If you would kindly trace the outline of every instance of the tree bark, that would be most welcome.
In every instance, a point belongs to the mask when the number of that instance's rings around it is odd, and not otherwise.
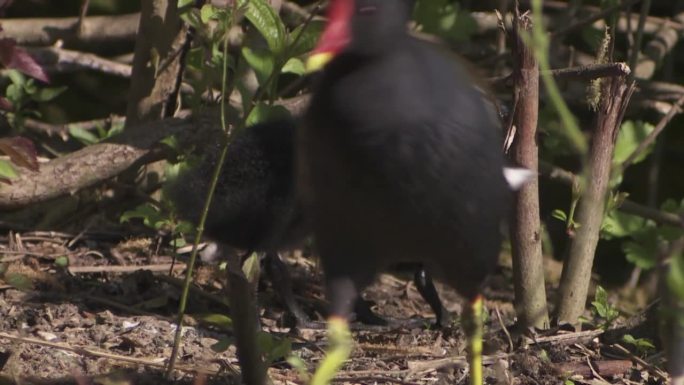
[[[536,176],[519,190],[515,199],[514,212],[511,229],[512,251],[516,310],[519,321],[524,327],[548,328],[549,321],[547,308],[541,239],[541,229],[539,207],[538,180]],[[539,86],[539,69],[533,53],[522,41],[522,34],[531,32],[531,19],[526,15],[520,15],[519,9],[515,8],[513,50],[514,54],[515,108],[513,123],[516,133],[512,148],[512,158],[518,164],[536,173],[538,169],[538,149],[536,137],[538,118]]]
[[[141,14],[138,37],[136,43],[132,72],[131,86],[126,117],[128,126],[144,121],[156,120],[169,116],[167,112],[167,104],[174,107],[176,92],[180,83],[182,65],[181,61],[184,56],[181,52],[186,39],[186,32],[177,10],[177,2],[173,0],[151,0],[142,2]]]
[[[565,260],[559,290],[558,321],[572,324],[579,328],[579,318],[584,311],[589,287],[595,252],[604,215],[606,198],[609,187],[614,146],[626,107],[634,89],[633,83],[628,86],[625,76],[604,79],[601,94],[601,101],[597,115],[596,126],[592,140],[588,161],[586,179],[583,185],[583,192],[577,212],[577,221],[579,225]]]
[[[93,47],[104,44],[124,41],[133,42],[136,37],[140,16],[139,12],[132,14],[109,16],[92,16],[84,18],[81,27],[81,34],[78,29],[79,17],[55,18],[3,19],[0,34],[0,38],[12,38],[20,45],[32,45],[51,46],[61,39],[64,43],[64,47],[70,48],[88,46]]]

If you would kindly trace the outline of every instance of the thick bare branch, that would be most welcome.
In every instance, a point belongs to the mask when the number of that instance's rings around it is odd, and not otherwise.
[[[119,174],[150,153],[153,146],[166,136],[192,130],[196,128],[191,120],[172,119],[148,124],[143,132],[147,135],[123,136],[114,141],[92,145],[44,164],[35,172],[22,167],[19,178],[13,179],[11,185],[0,185],[0,210],[8,210],[20,208],[31,204],[70,194],[85,188],[90,187]]]
[[[108,16],[92,16],[84,18],[79,34],[79,17],[57,18],[3,19],[2,24],[2,31],[0,31],[0,38],[13,38],[21,45],[54,45],[59,40],[63,41],[66,46],[81,45],[85,44],[94,45],[122,41],[133,41],[137,34],[140,13],[126,15]]]
[[[30,55],[49,72],[66,72],[82,70],[86,69],[98,71],[103,73],[127,78],[131,76],[131,66],[129,65],[103,58],[94,54],[54,47],[28,48]]]
[[[187,39],[186,30],[179,16],[176,2],[169,0],[154,0],[142,2],[142,16],[139,28],[140,33],[136,42],[131,85],[126,116],[128,124],[134,124],[141,121],[154,120],[169,116],[175,107],[175,96],[180,84],[182,64],[182,52]]]
[[[546,296],[541,239],[541,227],[539,210],[538,178],[535,177],[521,188],[516,197],[511,230],[514,282],[517,314],[523,327],[548,328],[549,324]],[[528,16],[520,14],[517,8],[513,32],[515,37],[513,41],[515,94],[514,99],[515,110],[513,120],[516,133],[511,151],[513,160],[522,166],[536,173],[538,166],[538,148],[536,139],[538,118],[539,90],[539,67],[530,48],[524,44],[522,34],[530,31],[532,22]]]
[[[577,229],[564,264],[560,286],[558,320],[563,321],[579,326],[579,318],[584,311],[596,247],[603,218],[611,171],[612,160],[615,143],[625,110],[634,89],[633,83],[627,85],[626,76],[606,79],[601,91],[601,101],[597,115],[596,126],[592,140],[588,163],[587,177],[577,213],[577,221],[581,226]]]

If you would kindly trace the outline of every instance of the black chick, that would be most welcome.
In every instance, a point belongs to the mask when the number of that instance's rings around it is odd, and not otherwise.
[[[291,120],[280,120],[247,127],[234,137],[230,144],[205,225],[205,236],[213,241],[247,252],[265,252],[264,261],[267,274],[276,288],[287,309],[301,325],[308,323],[309,319],[294,299],[289,273],[278,252],[302,243],[308,232],[308,227],[305,222],[293,191],[293,137],[296,124]],[[215,166],[219,156],[221,144],[219,139],[206,151],[200,164],[184,172],[166,188],[166,192],[176,208],[180,217],[193,223],[198,223]]]

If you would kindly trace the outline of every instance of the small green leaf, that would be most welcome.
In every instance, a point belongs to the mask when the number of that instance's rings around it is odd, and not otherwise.
[[[212,350],[218,353],[220,353],[226,351],[230,346],[232,341],[229,338],[225,337],[219,340],[214,344],[211,347]]]
[[[286,33],[285,27],[279,17],[271,6],[264,0],[237,0],[240,7],[247,5],[245,16],[256,28],[265,39],[271,51],[276,55],[280,54],[284,48]]]
[[[18,173],[16,171],[14,167],[9,161],[4,159],[0,159],[0,180],[5,179],[5,180],[9,180],[14,179],[18,177]]]
[[[301,25],[292,30],[288,36],[288,46],[289,44],[288,52],[291,57],[297,57],[305,54],[313,50],[319,39],[326,25],[326,22],[322,20],[313,20],[307,25]]]
[[[177,237],[173,239],[171,244],[178,248],[180,248],[186,246],[187,244],[186,240],[182,237]]]
[[[15,69],[10,69],[12,70],[6,71],[6,74],[10,79],[13,84],[23,86],[26,82],[26,78],[22,73]]]
[[[680,254],[674,256],[671,258],[667,276],[667,284],[671,292],[675,294],[679,299],[680,301],[684,301],[684,254]]]
[[[625,253],[626,259],[634,264],[638,267],[647,270],[653,268],[656,263],[656,257],[658,253],[658,233],[656,228],[651,227],[632,235],[633,240],[623,243],[622,248]]]
[[[554,209],[551,214],[553,218],[557,219],[561,221],[566,222],[567,220],[567,215],[564,211],[559,209]]]
[[[216,17],[217,14],[217,10],[213,5],[209,4],[204,4],[200,10],[200,20],[205,24]]]
[[[6,90],[6,97],[15,107],[22,103],[24,95],[24,89],[19,85],[15,84],[9,84]]]
[[[617,137],[613,158],[613,164],[618,165],[624,162],[638,147],[650,133],[654,130],[654,126],[650,123],[639,121],[627,121],[622,124]],[[633,164],[639,163],[645,159],[647,155],[651,152],[653,145],[651,145],[634,160]]]
[[[646,220],[641,217],[621,212],[617,210],[612,210],[604,219],[602,226],[602,234],[603,238],[608,239],[624,237],[629,236],[637,232],[642,231],[646,224]]]
[[[69,134],[74,138],[82,142],[83,144],[88,145],[100,142],[100,138],[91,132],[79,126],[73,125],[69,125],[68,128]]]
[[[61,268],[63,268],[68,267],[69,263],[69,260],[67,256],[60,256],[55,259],[55,265]]]
[[[200,317],[203,321],[225,329],[232,329],[233,325],[231,318],[222,314],[214,313],[210,314],[204,315]]]
[[[300,379],[303,383],[309,383],[310,379],[310,374],[309,374],[306,362],[300,357],[293,354],[286,359],[287,363],[295,369],[299,375]]]
[[[10,285],[19,290],[24,291],[33,290],[33,285],[29,277],[24,274],[16,273],[8,273],[3,279]]]
[[[253,50],[248,47],[242,47],[242,54],[248,64],[255,72],[260,86],[264,86],[270,77],[274,69],[275,61],[271,52],[264,50]]]
[[[243,263],[242,269],[249,283],[255,284],[258,281],[260,273],[260,259],[257,253],[252,253]]]
[[[34,101],[39,102],[46,102],[52,100],[60,95],[68,89],[65,85],[61,87],[57,87],[43,88],[34,93],[31,97]]]
[[[281,70],[282,73],[291,73],[302,76],[306,71],[304,63],[301,59],[297,58],[290,58],[285,64]]]
[[[278,106],[268,105],[262,102],[260,102],[253,108],[246,120],[246,125],[251,126],[262,122],[282,119],[286,119],[290,117],[290,113],[287,109],[282,106]]]
[[[142,219],[145,226],[155,229],[159,229],[169,223],[169,219],[162,215],[156,207],[148,203],[140,205],[133,210],[126,211],[122,214],[120,219],[121,223],[126,222],[132,219],[137,218]]]

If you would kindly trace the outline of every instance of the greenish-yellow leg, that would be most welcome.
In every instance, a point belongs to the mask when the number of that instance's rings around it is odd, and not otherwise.
[[[327,385],[333,379],[340,368],[349,357],[351,353],[353,343],[347,320],[340,317],[331,317],[328,321],[328,337],[329,347],[325,357],[318,367],[311,380],[310,385]]]
[[[482,317],[483,305],[483,300],[482,296],[478,295],[468,305],[466,317],[464,317],[464,328],[466,332],[468,340],[468,357],[470,369],[470,385],[483,385],[482,350],[483,352],[483,321]]]

